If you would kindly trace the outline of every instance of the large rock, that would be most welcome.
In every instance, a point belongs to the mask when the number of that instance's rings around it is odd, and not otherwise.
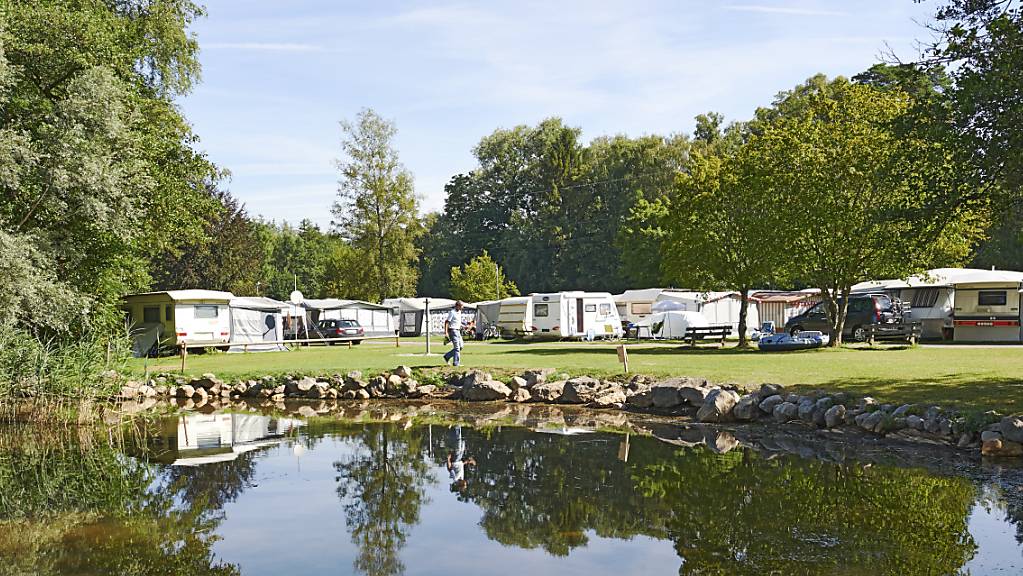
[[[627,395],[627,402],[630,406],[634,406],[638,408],[650,408],[653,404],[653,389],[647,389]]]
[[[437,389],[437,385],[427,384],[425,385],[421,385],[416,387],[415,391],[415,395],[418,397],[429,396],[433,395]]]
[[[322,383],[315,383],[305,394],[305,398],[315,399],[319,399],[326,398],[327,394],[328,386]]]
[[[515,391],[521,388],[527,388],[529,387],[526,379],[519,376],[515,376],[510,379],[508,383],[508,387],[514,391]]]
[[[798,418],[798,407],[796,404],[789,402],[783,402],[776,405],[772,412],[773,417],[777,422],[782,423],[790,421]]]
[[[550,382],[544,382],[531,387],[530,390],[532,397],[539,401],[548,402],[552,402],[560,398],[564,390],[566,383],[565,381],[554,381]]]
[[[736,404],[733,410],[733,415],[735,419],[744,421],[753,420],[759,413],[758,402],[759,398],[756,392],[742,396]]]
[[[396,368],[393,374],[403,379],[410,378],[412,377],[412,368],[403,365]]]
[[[285,394],[303,396],[307,394],[317,383],[316,379],[308,376],[296,381],[294,380],[290,380],[285,383]]]
[[[983,442],[981,449],[982,455],[993,457],[1016,457],[1023,456],[1023,444],[1016,442],[1009,441],[1004,439],[994,439]]]
[[[530,401],[532,397],[530,390],[523,386],[524,387],[519,387],[513,390],[510,399],[515,402],[521,403]]]
[[[833,407],[834,401],[829,397],[822,397],[816,401],[812,416],[813,423],[819,427],[826,427],[826,422],[825,415],[828,410]]]
[[[917,415],[912,414],[906,417],[906,423],[909,428],[919,431],[923,431],[925,427],[925,423],[924,419]]]
[[[596,387],[600,382],[592,378],[584,377],[582,378],[574,378],[567,381],[563,389],[562,395],[558,400],[559,403],[573,404],[582,404],[590,402],[595,398],[596,392]]]
[[[763,399],[759,404],[759,409],[766,414],[773,414],[775,407],[785,402],[785,400],[781,395],[775,394]]]
[[[732,412],[735,406],[740,399],[737,393],[729,390],[717,389],[713,389],[708,394],[703,404],[698,410],[696,416],[697,420],[701,422],[724,422],[732,419]]]
[[[1023,417],[1017,416],[1008,416],[1001,419],[999,426],[1003,439],[1012,442],[1023,443]]]
[[[531,388],[536,385],[546,382],[548,377],[556,371],[552,368],[544,368],[540,369],[534,369],[525,371],[521,376],[526,382],[525,388]]]
[[[477,369],[473,369],[465,373],[460,379],[460,383],[463,388],[467,388],[474,387],[485,382],[488,382],[493,380],[490,374]]]
[[[188,384],[184,384],[177,387],[176,394],[177,398],[190,398],[194,395],[195,389],[194,387]]]
[[[619,408],[626,402],[627,398],[625,391],[619,387],[609,387],[598,392],[591,405],[598,408]]]
[[[813,415],[816,405],[814,398],[804,397],[798,405],[798,416],[800,420],[807,423],[811,423],[814,421]]]
[[[824,414],[824,425],[828,428],[834,428],[841,425],[844,422],[846,413],[846,407],[840,403],[827,409]]]
[[[387,393],[392,393],[390,394],[400,393],[403,381],[402,377],[396,374],[391,374],[387,379],[384,389]]]
[[[508,399],[512,392],[504,383],[494,380],[481,382],[473,386],[462,388],[462,398],[469,401],[488,401]]]

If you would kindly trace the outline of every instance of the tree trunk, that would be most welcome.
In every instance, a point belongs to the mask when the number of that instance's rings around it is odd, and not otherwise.
[[[835,294],[837,290],[826,287],[820,289],[823,303],[825,304],[830,332],[831,332],[828,347],[837,347],[841,342],[841,336],[840,332],[836,332],[836,328],[838,315],[838,303]]]
[[[747,323],[749,300],[749,292],[748,288],[744,287],[740,291],[741,294],[740,303],[739,319],[738,324],[739,340],[738,347],[740,348],[744,348],[748,346],[747,332]]]
[[[843,341],[843,335],[849,300],[849,295],[851,291],[851,287],[845,287],[840,290],[841,297],[836,304],[837,319],[833,322],[834,328],[835,338],[833,338],[834,346],[840,345]]]

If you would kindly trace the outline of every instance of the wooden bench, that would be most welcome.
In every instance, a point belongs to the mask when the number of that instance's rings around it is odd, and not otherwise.
[[[732,327],[729,325],[715,325],[717,326],[695,327],[688,327],[683,340],[688,342],[690,348],[695,348],[697,341],[703,342],[710,341],[717,341],[719,347],[723,347],[724,341],[732,332]]]

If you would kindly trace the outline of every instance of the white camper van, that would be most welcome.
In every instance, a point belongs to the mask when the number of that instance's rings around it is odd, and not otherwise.
[[[608,293],[566,292],[544,293],[531,295],[533,320],[532,322],[533,336],[543,338],[617,338],[622,336],[622,326],[613,297]]]
[[[132,331],[134,353],[139,356],[149,353],[155,347],[178,347],[182,345],[191,348],[226,346],[230,341],[231,319],[229,304],[234,297],[230,292],[190,289],[137,294],[126,296],[124,308],[128,313]]]

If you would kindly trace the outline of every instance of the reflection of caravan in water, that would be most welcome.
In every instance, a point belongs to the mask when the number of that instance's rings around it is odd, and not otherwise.
[[[195,466],[233,460],[240,454],[279,443],[283,437],[304,424],[301,420],[278,418],[254,414],[221,413],[217,414],[198,414],[164,419],[161,424],[161,433],[150,441],[151,447],[150,455],[154,460],[178,466]]]
[[[621,321],[617,311],[613,297],[608,293],[560,292],[532,294],[533,336],[538,337],[565,338],[598,338],[621,337],[622,333]]]

